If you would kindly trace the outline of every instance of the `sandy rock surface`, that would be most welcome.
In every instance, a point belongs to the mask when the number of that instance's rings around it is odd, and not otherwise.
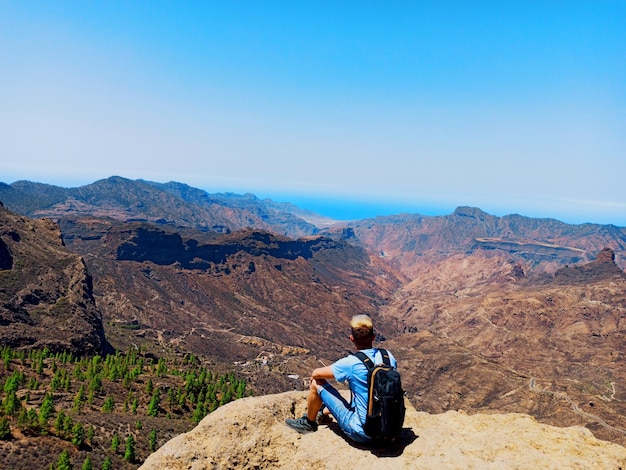
[[[595,438],[587,429],[580,427],[559,428],[538,423],[532,417],[521,414],[486,414],[470,415],[454,411],[433,415],[416,411],[409,403],[401,444],[391,449],[366,448],[357,446],[344,439],[335,423],[320,427],[318,432],[302,435],[285,426],[284,419],[303,414],[306,404],[306,392],[288,392],[280,394],[241,399],[222,407],[202,420],[196,428],[169,441],[147,459],[140,469],[307,469],[316,468],[339,469],[532,469],[587,469],[594,468],[611,469],[626,468],[626,448]]]

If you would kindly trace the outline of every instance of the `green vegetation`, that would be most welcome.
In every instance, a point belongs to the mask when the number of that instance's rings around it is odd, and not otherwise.
[[[64,450],[59,456],[57,460],[55,469],[58,470],[72,470],[73,468],[68,451]]]
[[[37,462],[30,461],[24,452],[20,466],[29,465],[35,468],[134,468],[161,444],[178,433],[186,431],[219,406],[246,395],[246,382],[236,377],[234,373],[218,374],[205,368],[195,356],[168,358],[157,358],[134,347],[124,354],[119,352],[108,356],[78,357],[66,352],[53,353],[47,349],[26,351],[3,347],[0,351],[0,440],[10,439],[19,434],[34,437],[45,435],[55,443],[49,452],[42,451]],[[144,433],[141,428],[146,427],[152,431]],[[118,436],[121,430],[124,434],[124,441]]]
[[[129,462],[133,462],[135,459],[135,441],[133,435],[134,434],[129,434],[126,440],[125,447],[124,460],[128,461]]]
[[[93,469],[91,459],[88,455],[83,462],[82,469],[83,470],[91,470]]]

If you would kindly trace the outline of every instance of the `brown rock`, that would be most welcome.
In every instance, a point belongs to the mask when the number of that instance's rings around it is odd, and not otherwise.
[[[15,214],[0,207],[0,346],[9,346],[13,348],[47,348],[54,352],[65,350],[80,355],[102,352],[106,347],[101,317],[93,297],[91,279],[82,258],[68,251],[62,240],[59,226],[48,219],[33,220]]]
[[[169,441],[146,460],[141,469],[290,469],[312,468],[343,469],[349,468],[368,469],[456,469],[515,468],[519,469],[618,468],[626,466],[626,447],[596,439],[587,429],[580,427],[560,428],[537,423],[532,417],[521,414],[481,414],[470,416],[462,412],[454,411],[433,415],[417,411],[408,404],[404,430],[399,445],[387,450],[357,446],[344,439],[335,423],[321,427],[318,432],[302,435],[285,426],[284,419],[302,414],[306,405],[306,392],[287,392],[281,394],[242,399],[222,407],[202,420],[196,428]]]

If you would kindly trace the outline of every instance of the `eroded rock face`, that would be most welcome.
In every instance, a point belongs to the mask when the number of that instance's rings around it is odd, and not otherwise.
[[[246,362],[271,352],[292,365],[292,356],[286,357],[281,351],[307,350],[338,357],[350,344],[345,331],[351,317],[356,311],[376,315],[376,308],[402,283],[375,257],[369,256],[363,249],[322,237],[309,237],[296,240],[255,230],[244,230],[227,234],[203,233],[196,231],[179,231],[142,223],[129,224],[90,218],[60,221],[68,248],[84,256],[88,267],[94,278],[94,296],[106,321],[136,322],[138,334],[177,346],[185,351],[208,356],[215,361]],[[379,329],[380,334],[390,336],[396,327],[390,320]],[[303,371],[290,369],[282,375],[309,373],[313,365],[308,363]],[[293,389],[289,378],[284,385]],[[273,388],[269,393],[286,390]]]
[[[62,241],[59,226],[48,220],[33,220],[21,217],[0,206],[0,345],[16,348],[47,348],[53,351],[67,350],[79,355],[103,352],[106,344],[101,316],[95,305],[92,293],[91,279],[81,258],[67,250]]]
[[[508,468],[527,469],[598,468],[623,468],[626,464],[626,447],[596,439],[587,429],[581,427],[559,428],[537,423],[532,417],[521,414],[479,414],[471,416],[457,410],[433,415],[417,411],[407,403],[407,413],[401,441],[396,447],[388,449],[357,446],[344,439],[335,423],[320,427],[316,433],[301,435],[285,426],[284,419],[303,414],[306,404],[306,392],[288,392],[281,394],[241,399],[222,407],[202,420],[196,428],[169,441],[147,459],[141,469],[277,469],[323,468],[330,469],[356,468],[361,469],[471,469]]]

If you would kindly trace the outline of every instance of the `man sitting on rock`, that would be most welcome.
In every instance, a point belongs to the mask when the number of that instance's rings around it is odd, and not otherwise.
[[[359,443],[368,443],[373,440],[363,431],[363,424],[366,418],[368,403],[368,386],[367,382],[368,372],[367,368],[361,360],[354,355],[349,355],[328,366],[315,369],[311,375],[311,382],[307,402],[307,413],[300,418],[286,420],[287,425],[301,433],[315,432],[318,427],[318,419],[322,419],[323,415],[320,410],[325,406],[335,419],[344,433],[352,440]],[[372,346],[375,337],[373,323],[370,317],[366,315],[355,315],[351,321],[351,332],[350,339],[358,350],[364,352],[375,364],[382,363],[382,356],[379,350]],[[349,404],[332,385],[328,383],[329,378],[341,382],[347,382],[352,393],[352,400]],[[392,368],[396,368],[396,359],[388,352]]]

